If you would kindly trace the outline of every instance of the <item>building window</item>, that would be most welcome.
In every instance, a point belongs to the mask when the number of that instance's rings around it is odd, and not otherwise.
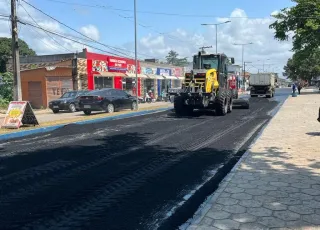
[[[155,89],[154,90],[155,84],[155,80],[153,79],[145,79],[144,85],[145,89],[144,92],[146,93],[150,91],[150,89],[153,93]]]
[[[181,80],[172,80],[172,88],[177,88],[181,87]]]
[[[94,79],[95,89],[109,88],[113,88],[113,78],[111,77],[105,77],[95,76]]]
[[[123,79],[123,88],[128,94],[133,95],[134,95],[133,93],[134,83],[135,79],[131,78],[127,78]]]

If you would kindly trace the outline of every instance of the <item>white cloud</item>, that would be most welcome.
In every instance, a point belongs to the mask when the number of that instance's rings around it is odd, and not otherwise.
[[[99,31],[97,27],[93,25],[87,25],[89,26],[84,26],[80,28],[80,32],[81,32],[85,35],[93,39],[94,40],[98,40],[100,39],[100,35]]]
[[[280,73],[287,60],[292,54],[291,50],[292,46],[291,40],[284,42],[279,42],[273,38],[273,31],[269,29],[269,25],[275,20],[269,17],[257,19],[249,18],[244,10],[237,8],[230,13],[231,18],[216,18],[217,22],[223,22],[231,19],[232,22],[218,26],[218,52],[224,52],[229,56],[235,58],[237,64],[241,64],[241,46],[235,46],[234,43],[247,43],[252,42],[255,44],[246,46],[245,45],[244,60],[254,62],[248,65],[249,71],[255,72],[258,68],[262,69],[262,61],[258,62],[257,60],[265,60],[270,59],[270,61],[265,61],[265,68],[272,67],[277,68]],[[215,52],[215,26],[202,27],[206,31],[202,33],[193,33],[187,30],[187,26],[178,28],[172,32],[160,35],[150,34],[144,37],[139,38],[138,48],[138,52],[142,54],[147,54],[149,59],[151,57],[163,59],[171,49],[177,51],[181,57],[190,57],[200,49],[198,47],[212,45],[212,49],[207,51]],[[81,51],[85,46],[72,41],[61,38],[51,35],[57,41],[53,41],[44,31],[28,26],[19,24],[19,37],[26,41],[38,54],[48,54]],[[22,2],[21,3],[34,18],[40,26],[49,30],[58,32],[67,36],[71,34],[77,37],[81,36],[75,33],[43,15]],[[80,32],[96,40],[100,39],[100,33],[97,27],[90,24],[78,28]],[[10,22],[6,21],[0,20],[0,36],[10,37]],[[18,14],[21,20],[35,24],[21,6],[18,6]],[[9,15],[10,9],[8,4],[0,4],[0,12]],[[133,51],[134,47],[133,41],[123,45],[124,48]],[[82,41],[99,48],[98,44],[89,42],[87,38]],[[269,13],[273,15],[276,11]],[[78,40],[76,37],[72,39]],[[107,49],[103,46],[102,49]],[[130,53],[131,57],[134,54]],[[147,58],[146,56],[140,57]],[[266,64],[272,64],[271,66]]]
[[[18,24],[18,28],[19,34],[19,38],[20,38],[27,42],[30,48],[34,49],[38,55],[44,54],[65,53],[80,51],[84,48],[86,48],[86,46],[50,33],[41,30],[27,25]],[[63,26],[57,22],[50,19],[34,9],[30,7],[25,3],[21,2],[21,6],[19,3],[17,6],[17,14],[20,20],[24,22],[30,23],[36,25],[35,21],[37,22],[38,26],[49,31],[58,33],[68,38],[81,42],[79,39],[71,36],[81,37],[81,35],[75,33]],[[87,36],[95,40],[100,40],[100,34],[98,28],[93,25],[84,25],[78,30]],[[1,20],[3,19],[1,16],[0,25],[0,37],[11,37],[11,26],[9,21]],[[11,14],[10,9],[10,5],[5,3],[6,4],[0,4],[0,12],[9,15]],[[88,44],[95,44],[88,41],[85,37],[82,42]],[[92,49],[87,47],[89,51]],[[32,18],[29,16],[30,14]],[[93,46],[97,46],[96,44]]]
[[[241,46],[235,46],[234,43],[254,43],[254,44],[244,46],[244,61],[251,62],[248,66],[249,71],[255,72],[259,69],[263,69],[263,59],[265,64],[265,70],[271,71],[275,70],[277,72],[282,73],[283,67],[286,63],[288,58],[292,56],[291,47],[292,49],[292,41],[280,42],[274,39],[274,31],[269,29],[269,25],[275,20],[271,17],[261,18],[252,18],[248,17],[244,10],[236,8],[232,11],[229,18],[217,18],[217,22],[224,22],[231,19],[231,23],[224,24],[218,26],[218,52],[223,52],[231,57],[235,57],[236,63],[241,65],[242,61],[242,50]],[[148,36],[140,38],[138,51],[143,54],[152,55],[156,58],[163,59],[170,49],[177,51],[181,57],[190,57],[198,51],[201,46],[213,45],[213,48],[206,51],[215,52],[215,26],[207,26],[204,33],[192,33],[182,28],[178,28],[169,34],[162,35],[158,36],[149,34]],[[125,46],[131,49],[134,47],[131,42]]]

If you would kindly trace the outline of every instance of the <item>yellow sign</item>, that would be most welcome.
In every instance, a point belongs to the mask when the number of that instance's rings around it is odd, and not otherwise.
[[[38,122],[35,116],[31,106],[28,101],[11,101],[8,107],[6,115],[2,123],[1,128],[18,128],[22,125],[38,125]]]
[[[19,109],[11,109],[9,112],[9,117],[12,118],[18,118],[21,114],[22,116],[21,110]]]

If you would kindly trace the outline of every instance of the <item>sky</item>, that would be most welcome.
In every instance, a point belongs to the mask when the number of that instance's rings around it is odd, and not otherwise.
[[[209,0],[186,1],[178,0],[152,0],[137,0],[137,31],[138,55],[140,59],[151,58],[164,59],[170,50],[178,52],[180,56],[190,58],[198,51],[200,46],[214,46],[206,52],[215,52],[216,36],[215,26],[202,26],[203,23],[218,23],[230,20],[230,23],[218,25],[218,52],[224,53],[229,57],[234,57],[236,64],[242,65],[242,47],[233,44],[254,43],[244,46],[244,61],[249,62],[246,67],[249,72],[266,71],[275,71],[281,75],[283,67],[291,56],[292,41],[279,42],[273,38],[274,31],[268,28],[274,20],[270,15],[284,8],[294,5],[290,0],[271,0],[267,1],[241,0],[229,0],[225,1]],[[47,54],[81,52],[86,46],[91,52],[103,53],[108,52],[122,56],[134,57],[134,7],[133,0],[38,0],[18,0],[17,17],[22,21],[33,24],[75,40],[71,41],[27,25],[19,24],[19,37],[27,42],[31,48],[35,50],[38,55]],[[2,17],[0,21],[0,37],[10,37],[10,23]],[[10,15],[10,0],[0,0],[0,15]],[[84,37],[31,7],[27,3],[31,4],[59,21],[87,36]],[[85,43],[79,44],[74,41]]]

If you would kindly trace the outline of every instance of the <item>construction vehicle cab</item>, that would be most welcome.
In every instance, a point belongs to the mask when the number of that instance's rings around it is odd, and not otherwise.
[[[232,111],[232,92],[228,85],[228,66],[230,62],[234,64],[234,59],[229,60],[225,54],[208,54],[203,50],[197,53],[199,54],[193,56],[193,68],[190,72],[185,74],[185,81],[182,88],[179,92],[171,93],[169,94],[174,95],[174,107],[177,115],[189,114],[195,109],[213,109],[220,115],[226,115],[227,113]]]

